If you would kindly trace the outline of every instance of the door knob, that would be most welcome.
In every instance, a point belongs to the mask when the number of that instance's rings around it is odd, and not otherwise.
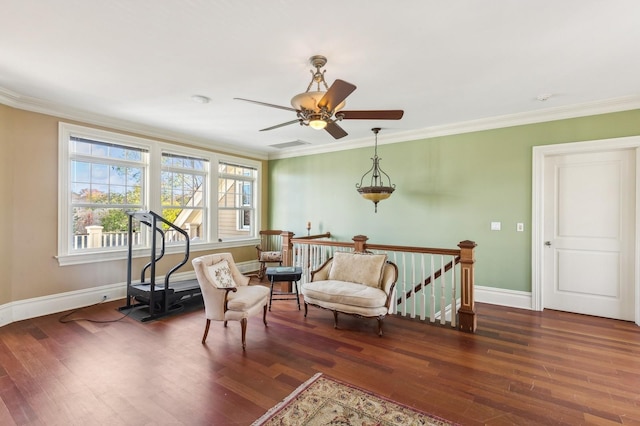
[[[543,244],[546,244],[544,245],[549,247],[551,246],[551,242],[549,241],[547,241]]]

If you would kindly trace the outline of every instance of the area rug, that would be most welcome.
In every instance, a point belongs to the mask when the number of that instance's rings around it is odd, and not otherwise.
[[[304,426],[327,425],[354,426],[407,426],[411,425],[430,426],[447,426],[455,424],[377,395],[349,384],[328,377],[318,373],[302,385],[280,403],[271,409],[264,415],[253,423],[252,426]]]

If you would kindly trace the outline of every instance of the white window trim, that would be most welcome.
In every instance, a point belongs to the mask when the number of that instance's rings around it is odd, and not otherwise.
[[[139,147],[148,151],[149,162],[146,166],[146,179],[144,191],[147,199],[142,202],[146,210],[161,211],[161,187],[159,177],[161,170],[161,158],[163,152],[176,153],[207,159],[209,163],[208,179],[205,197],[209,200],[206,207],[206,212],[208,223],[205,228],[206,242],[191,242],[191,253],[214,249],[238,247],[258,244],[257,237],[246,239],[219,242],[216,235],[217,231],[217,204],[211,201],[212,192],[218,185],[218,162],[232,162],[257,169],[256,187],[254,193],[254,227],[261,223],[259,201],[261,199],[262,165],[259,161],[211,152],[124,134],[67,123],[59,122],[58,177],[58,252],[56,258],[61,266],[127,259],[127,248],[113,249],[102,249],[94,251],[70,252],[68,238],[70,230],[69,172],[70,162],[68,140],[73,136]],[[149,257],[149,248],[134,249],[133,257]],[[165,247],[167,254],[183,252],[183,245],[169,246]],[[253,230],[257,233],[258,229]]]

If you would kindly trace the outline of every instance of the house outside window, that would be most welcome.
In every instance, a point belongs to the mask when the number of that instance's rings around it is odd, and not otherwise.
[[[253,244],[256,237],[256,208],[259,197],[257,191],[261,168],[259,162],[187,147],[64,123],[60,123],[59,152],[59,197],[58,262],[63,265],[127,258],[129,212],[151,209],[189,234],[191,251],[204,250],[232,245]],[[133,239],[134,255],[148,255],[149,229],[134,220]],[[169,254],[173,245],[178,252],[184,237],[167,228],[165,236]]]
[[[201,240],[205,234],[205,230],[203,226],[207,206],[205,194],[207,194],[206,186],[209,163],[207,159],[191,157],[163,152],[162,157],[161,188],[162,214],[163,218],[186,230],[191,240]],[[177,241],[185,237],[171,229],[165,229],[168,242]]]

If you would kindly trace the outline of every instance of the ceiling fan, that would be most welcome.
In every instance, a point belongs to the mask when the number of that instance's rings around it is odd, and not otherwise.
[[[325,71],[320,70],[327,62],[327,57],[316,55],[310,58],[309,62],[316,70],[310,70],[312,77],[306,91],[295,96],[291,100],[292,107],[278,105],[242,98],[233,98],[240,100],[266,106],[296,112],[297,119],[259,130],[264,132],[296,123],[316,129],[324,129],[337,140],[347,135],[347,132],[339,126],[336,122],[346,119],[385,120],[397,120],[402,118],[404,110],[355,110],[347,111],[342,109],[345,105],[345,99],[355,90],[356,86],[343,80],[337,79],[329,88],[324,77]],[[314,83],[318,86],[315,91],[311,90]],[[321,85],[325,86],[323,91]]]

